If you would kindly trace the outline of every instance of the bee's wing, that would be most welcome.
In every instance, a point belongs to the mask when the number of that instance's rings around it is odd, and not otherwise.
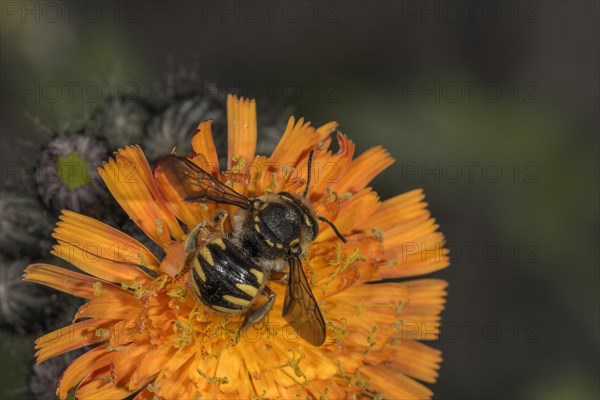
[[[168,155],[159,160],[158,165],[177,192],[185,201],[205,203],[216,203],[229,204],[244,208],[250,207],[250,199],[230,188],[226,185],[220,182],[210,174],[189,160],[185,158],[172,155]]]
[[[325,341],[326,331],[326,324],[316,301],[313,295],[302,267],[300,259],[296,257],[292,257],[288,259],[290,268],[288,286],[286,290],[283,308],[283,316],[304,340],[316,346],[320,346]]]

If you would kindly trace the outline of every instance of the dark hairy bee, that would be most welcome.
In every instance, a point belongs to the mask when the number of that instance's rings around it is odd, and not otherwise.
[[[276,295],[266,284],[275,274],[287,271],[287,284],[283,309],[283,316],[304,340],[318,347],[324,342],[326,334],[326,324],[311,290],[303,269],[301,260],[308,252],[309,245],[319,233],[318,219],[327,222],[342,241],[346,241],[332,223],[317,215],[306,198],[310,181],[313,151],[309,155],[309,165],[307,181],[303,195],[282,192],[249,198],[228,187],[188,159],[172,155],[163,157],[159,162],[159,166],[184,201],[233,205],[241,208],[233,220],[233,232],[226,237],[204,221],[190,232],[185,247],[188,255],[185,267],[190,269],[190,283],[197,298],[211,309],[222,313],[244,315],[241,332],[259,321],[272,309]],[[255,306],[260,295],[265,296],[267,300],[259,306]]]

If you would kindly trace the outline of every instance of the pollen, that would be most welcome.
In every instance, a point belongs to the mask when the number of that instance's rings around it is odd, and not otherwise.
[[[100,296],[102,293],[102,283],[100,282],[95,282],[92,284],[94,292],[94,296]]]
[[[372,230],[373,235],[379,242],[383,242],[384,240],[384,234],[382,230],[375,227],[374,227],[370,229]]]
[[[231,169],[231,172],[238,173],[238,174],[243,172],[246,165],[246,161],[242,156],[238,154],[234,154],[232,157],[233,165]]]
[[[163,233],[163,229],[164,221],[160,220],[156,220],[155,222],[156,226],[156,231],[158,235],[161,235]]]
[[[108,329],[102,328],[98,328],[100,329],[96,329],[95,334],[96,337],[108,337],[110,336],[110,332]]]
[[[167,296],[174,298],[182,302],[184,301],[187,293],[187,290],[183,287],[179,285],[174,285],[172,288],[167,291]]]
[[[379,331],[379,327],[376,325],[374,325],[371,331],[367,337],[367,341],[369,345],[364,351],[365,355],[369,353],[373,348],[376,344],[375,337]]]
[[[198,369],[197,368],[197,373],[202,377],[210,384],[216,383],[221,384],[225,384],[229,383],[229,379],[226,376],[222,377],[212,376],[214,377],[208,377],[202,370]]]

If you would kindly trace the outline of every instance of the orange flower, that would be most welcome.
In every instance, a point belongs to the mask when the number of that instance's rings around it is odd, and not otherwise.
[[[332,220],[348,241],[343,244],[328,225],[323,223],[303,265],[327,324],[327,340],[320,348],[303,341],[281,316],[285,287],[277,281],[269,284],[278,297],[266,320],[248,330],[237,342],[235,338],[241,317],[217,314],[198,302],[183,277],[174,278],[184,262],[183,242],[189,230],[221,208],[235,215],[235,207],[183,202],[158,168],[153,173],[140,147],[131,146],[118,151],[99,171],[113,196],[145,234],[164,249],[164,256],[155,255],[135,239],[99,221],[64,210],[53,236],[57,242],[53,253],[71,263],[85,274],[45,264],[29,265],[24,278],[89,300],[76,313],[73,324],[37,339],[37,363],[78,348],[95,345],[66,369],[56,393],[63,400],[75,388],[77,398],[123,399],[137,392],[137,398],[191,399],[206,398],[337,398],[356,397],[429,398],[433,393],[419,381],[434,383],[441,359],[440,352],[421,342],[438,338],[440,314],[444,304],[446,282],[432,279],[387,282],[383,279],[412,277],[435,271],[448,266],[444,238],[426,208],[421,190],[415,190],[382,202],[367,184],[394,161],[385,150],[377,146],[354,159],[354,143],[338,131],[339,152],[329,150],[337,124],[330,123],[315,129],[302,119],[291,118],[281,140],[271,157],[255,156],[256,130],[255,102],[233,97],[228,98],[228,170],[220,173],[209,121],[201,123],[192,142],[191,160],[239,192],[249,197],[282,191],[301,193],[306,182],[308,152],[314,148],[313,177],[308,195],[318,214]],[[232,226],[227,220],[222,229],[229,232]]]

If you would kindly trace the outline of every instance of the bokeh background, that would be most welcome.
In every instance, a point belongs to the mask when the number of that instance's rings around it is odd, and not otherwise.
[[[433,275],[450,283],[442,337],[435,345],[445,353],[440,378],[433,388],[437,399],[599,399],[599,109],[599,3],[594,1],[466,2],[426,1],[285,1],[281,3],[228,1],[83,2],[79,3],[2,1],[1,48],[2,113],[1,123],[2,190],[25,191],[32,183],[29,176],[15,182],[13,165],[31,169],[39,162],[40,152],[54,134],[78,131],[105,100],[116,96],[143,100],[154,111],[181,95],[192,93],[208,98],[217,89],[263,99],[258,111],[276,108],[320,124],[332,120],[340,121],[340,130],[356,141],[359,152],[381,143],[398,161],[373,185],[383,198],[419,187],[424,188],[432,212],[448,239],[453,265]],[[1,399],[31,398],[29,385],[35,333],[1,329]],[[44,254],[22,252],[3,242],[2,267]],[[3,271],[1,300],[4,313],[17,290]],[[43,301],[24,297],[20,301]]]

